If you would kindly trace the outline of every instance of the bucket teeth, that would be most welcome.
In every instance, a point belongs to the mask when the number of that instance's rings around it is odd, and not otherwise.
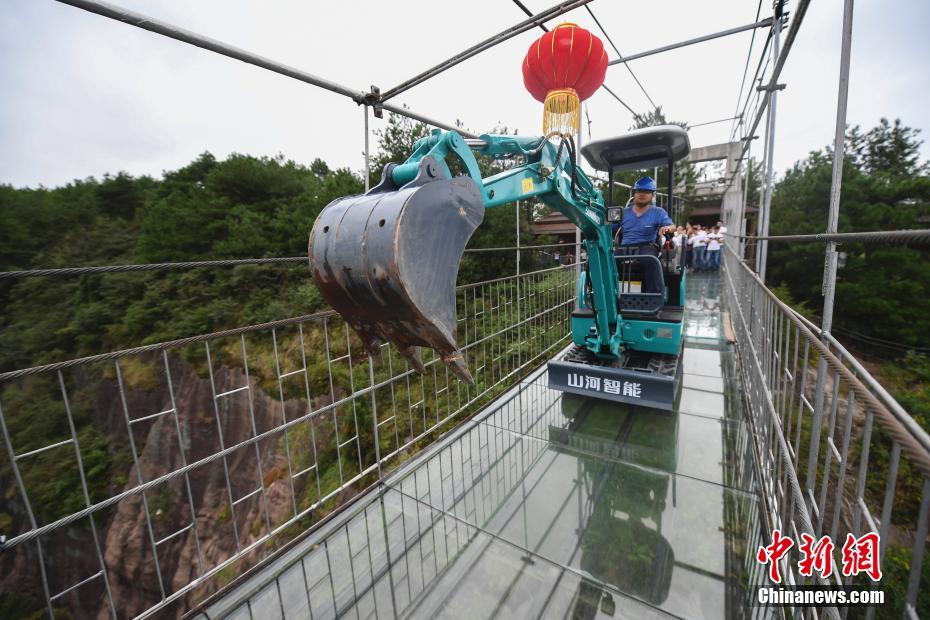
[[[385,180],[367,194],[342,198],[330,203],[318,216],[310,236],[309,257],[313,276],[324,298],[358,334],[370,355],[377,356],[381,342],[390,341],[418,372],[425,372],[417,347],[432,347],[456,376],[469,383],[475,383],[456,342],[456,278],[461,257],[468,240],[483,218],[485,208],[477,184],[469,177],[437,178],[438,162],[429,157],[422,159],[418,178],[397,190]]]
[[[463,357],[461,351],[455,350],[454,352],[442,357],[443,361],[452,372],[463,381],[471,385],[475,385],[475,381],[471,374]]]
[[[410,364],[418,373],[423,374],[425,370],[419,351],[416,347],[412,346],[407,347],[398,347],[399,352],[405,357]]]

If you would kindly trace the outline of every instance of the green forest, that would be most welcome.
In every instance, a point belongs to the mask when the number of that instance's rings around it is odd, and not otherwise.
[[[839,232],[927,228],[930,224],[930,167],[919,159],[920,142],[917,130],[883,119],[879,125],[865,132],[856,126],[848,130],[839,215]],[[928,348],[927,335],[930,331],[930,279],[926,249],[846,243],[837,247],[841,255],[836,296],[836,326],[852,333],[896,343],[902,348]],[[832,150],[825,148],[811,153],[805,160],[795,163],[778,183],[773,197],[771,221],[771,235],[825,232],[832,174]],[[824,262],[821,244],[774,244],[770,245],[768,281],[785,285],[795,301],[817,314],[822,306],[822,268],[811,268]]]
[[[233,154],[221,162],[208,152],[178,170],[164,172],[161,179],[122,173],[75,181],[63,187],[26,189],[0,185],[0,271],[44,268],[306,255],[309,232],[316,215],[334,198],[364,192],[364,178],[349,169],[332,169],[319,158],[307,166],[283,158]],[[160,272],[90,275],[68,278],[36,278],[0,281],[0,371],[311,313],[325,306],[304,264],[291,264]],[[372,163],[371,184],[376,184],[386,163],[405,160],[414,141],[427,133],[427,126],[393,115],[386,129],[378,133],[379,150]],[[468,247],[500,247],[516,245],[512,207],[489,210]],[[513,270],[513,252],[466,255],[460,269],[459,282],[474,282],[498,277]],[[522,244],[531,244],[531,223],[525,215],[521,220]],[[543,259],[528,252],[521,260],[527,270]],[[482,159],[483,174],[491,173],[502,164]]]
[[[926,247],[845,243],[837,245],[840,256],[835,303],[834,332],[852,351],[874,361],[885,361],[878,370],[881,379],[924,428],[930,428],[930,366],[928,360],[930,325],[930,255]],[[839,232],[930,228],[930,164],[921,161],[919,131],[896,121],[883,120],[867,132],[856,126],[848,129],[839,214]],[[832,149],[826,148],[811,152],[806,159],[795,163],[778,182],[772,198],[771,235],[818,233],[826,230],[832,175]],[[823,243],[792,244],[770,243],[767,281],[789,304],[815,320],[822,308]]]

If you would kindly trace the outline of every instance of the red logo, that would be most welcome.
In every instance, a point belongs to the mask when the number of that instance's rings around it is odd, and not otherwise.
[[[801,533],[802,543],[799,548],[803,556],[798,563],[799,573],[804,576],[812,576],[813,570],[817,570],[824,579],[833,574],[833,558],[832,553],[835,546],[829,536],[824,536],[815,542],[814,538],[806,533]]]
[[[857,539],[853,534],[849,533],[842,548],[842,575],[851,576],[864,572],[874,581],[879,581],[882,576],[879,559],[880,538],[878,534],[870,532]]]
[[[769,564],[769,575],[771,580],[776,583],[781,583],[781,577],[777,563],[794,545],[794,541],[789,537],[783,537],[779,529],[775,529],[772,533],[772,544],[760,547],[757,553],[757,561],[762,564]]]
[[[880,538],[877,533],[869,532],[858,538],[849,533],[842,548],[842,565],[841,572],[843,576],[853,576],[864,573],[877,583],[882,577],[879,558]],[[829,535],[816,539],[807,533],[803,533],[798,548],[802,557],[798,563],[799,575],[809,577],[813,576],[815,570],[823,579],[833,575],[834,567],[833,553],[836,546]],[[780,530],[776,529],[772,531],[772,541],[769,545],[759,547],[756,558],[760,564],[769,565],[769,576],[772,582],[781,584],[782,578],[777,562],[784,557],[796,543],[790,536],[783,536]]]

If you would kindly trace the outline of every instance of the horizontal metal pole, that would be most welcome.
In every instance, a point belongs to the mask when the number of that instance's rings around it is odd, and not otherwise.
[[[768,90],[758,109],[752,125],[745,135],[750,136],[755,135],[756,130],[769,103],[773,87],[777,84],[778,79],[790,52],[811,0],[800,0],[791,21],[783,48],[781,49],[769,80],[767,84]],[[746,141],[744,145],[739,159],[741,160],[749,148],[751,141]]]
[[[170,413],[174,413],[175,409],[172,408],[149,415],[134,419],[129,420],[130,425],[142,422],[156,418],[164,415]]]
[[[165,342],[157,343],[57,362],[6,372],[0,372],[0,383],[9,381],[32,375],[62,370],[69,368],[136,355],[182,347],[191,344],[282,327],[310,321],[339,317],[334,310],[325,310],[316,313],[193,336]],[[507,276],[491,280],[456,286],[457,291],[468,290],[485,285],[493,284],[516,278],[520,278],[566,268],[572,265],[562,265],[517,275]],[[335,362],[346,357],[330,360]]]
[[[450,131],[454,131],[467,138],[477,138],[478,135],[459,127],[435,120],[435,119],[413,112],[407,108],[386,103],[381,106],[384,110],[436,127]]]
[[[812,234],[765,236],[743,236],[733,235],[734,237],[749,240],[781,241],[788,242],[854,242],[877,243],[924,244],[930,243],[930,229],[917,229],[915,230],[877,231],[867,232],[839,233],[828,234],[824,233]]]
[[[14,456],[16,461],[53,449],[73,443],[73,439],[67,439],[62,441],[47,445],[37,449],[29,451],[25,453]]]
[[[349,98],[360,105],[373,102],[367,93],[350,88],[332,81],[222,42],[179,27],[170,23],[99,0],[55,0],[61,3],[69,5],[204,49],[322,88]],[[384,105],[383,108],[397,114],[447,130],[456,129],[454,125],[439,122],[400,106],[393,106]],[[468,133],[460,131],[464,135],[475,137]]]
[[[572,0],[552,7],[533,16],[475,45],[396,86],[382,93],[380,101],[386,101],[464,61],[498,44],[536,27],[551,19],[588,3],[593,0]]]
[[[145,271],[165,271],[212,267],[225,267],[243,265],[256,265],[290,263],[299,263],[304,264],[308,262],[308,256],[266,258],[195,261],[168,263],[155,263],[141,264],[55,268],[0,272],[0,280],[9,279],[18,279],[41,276],[66,276],[109,273],[119,273]]]
[[[365,93],[354,90],[326,79],[272,60],[225,43],[199,34],[160,20],[100,0],[56,0],[60,2],[72,6],[180,41],[278,73],[350,98],[360,103],[364,101]]]
[[[688,129],[698,127],[710,125],[738,119],[741,117],[737,116],[731,117],[712,121],[710,121],[701,123],[691,124],[687,126]]]
[[[574,247],[574,243],[568,244],[561,243],[563,244],[548,244],[538,245],[516,246],[502,247],[480,248],[470,248],[465,250],[466,253],[504,251],[527,250],[563,247]]]
[[[103,571],[99,571],[94,574],[54,595],[50,596],[50,602],[54,601],[98,578],[103,576]]]
[[[630,55],[608,61],[608,65],[612,65],[624,63],[634,60],[668,51],[715,39],[758,28],[767,27],[771,26],[773,18],[766,18],[766,19],[750,24],[733,28],[719,32],[668,45],[651,50]]]
[[[625,102],[612,90],[605,84],[601,84],[601,89],[607,92],[612,96],[625,108],[636,118],[641,116],[638,114]]]

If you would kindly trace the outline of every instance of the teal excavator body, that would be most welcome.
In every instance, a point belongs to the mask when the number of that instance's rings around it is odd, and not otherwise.
[[[647,316],[624,317],[621,272],[640,258],[615,258],[612,225],[621,210],[606,204],[602,193],[577,165],[577,155],[572,138],[485,135],[467,140],[454,131],[437,130],[415,143],[410,157],[402,164],[387,164],[379,184],[363,195],[343,197],[330,203],[316,219],[309,239],[309,257],[312,273],[323,296],[359,336],[368,351],[376,356],[383,341],[390,341],[420,373],[424,370],[417,347],[431,347],[460,379],[474,383],[466,361],[456,342],[455,284],[459,262],[469,238],[483,219],[484,210],[519,200],[539,200],[558,211],[580,229],[588,259],[579,284],[578,306],[572,315],[572,336],[575,347],[568,359],[550,361],[550,385],[557,388],[601,397],[662,406],[639,390],[638,396],[622,395],[625,372],[645,369],[624,369],[623,361],[633,353],[676,355],[681,343],[680,318],[676,329],[668,323]],[[500,158],[519,158],[520,164],[486,179],[481,176],[474,153]],[[596,374],[601,380],[571,377],[576,365]],[[466,174],[453,177],[446,162],[456,158]],[[622,387],[604,392],[604,373]],[[683,293],[683,271],[678,285]]]

